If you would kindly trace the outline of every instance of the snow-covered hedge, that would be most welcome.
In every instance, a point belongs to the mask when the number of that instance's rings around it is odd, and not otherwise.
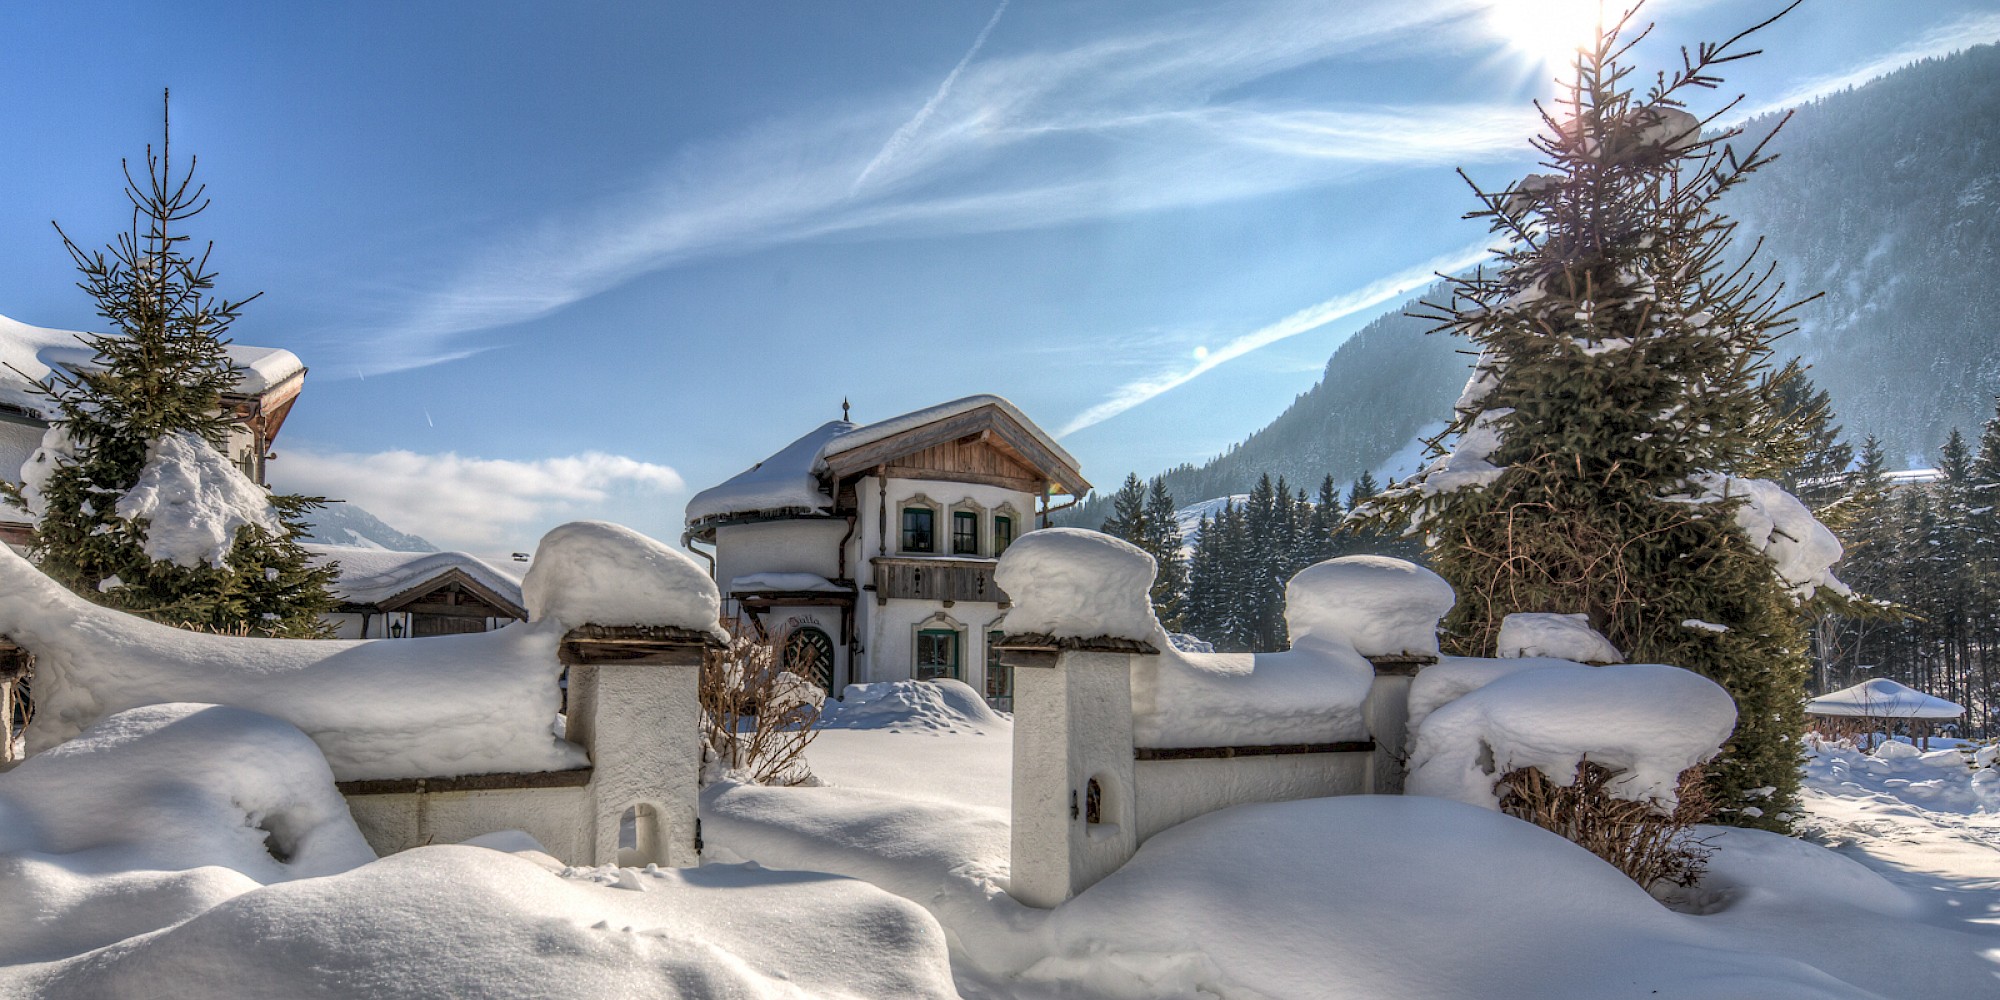
[[[1558,785],[1569,786],[1584,759],[1619,773],[1606,790],[1617,798],[1646,803],[1662,815],[1671,812],[1677,801],[1678,775],[1715,755],[1734,729],[1735,703],[1720,686],[1690,671],[1654,663],[1598,667],[1554,666],[1508,672],[1428,713],[1416,728],[1407,787],[1411,793],[1436,796],[1498,809],[1498,777],[1525,766],[1540,770]]]
[[[595,522],[561,526],[545,538],[523,591],[535,622],[486,633],[415,640],[352,642],[225,637],[171,628],[97,606],[60,587],[10,550],[0,551],[0,631],[37,656],[37,713],[27,735],[31,753],[55,746],[111,713],[155,703],[190,702],[236,705],[285,719],[311,735],[340,779],[412,777],[566,769],[585,765],[584,751],[550,732],[559,705],[557,645],[565,631],[577,624],[655,624],[716,629],[717,595],[714,585],[687,557],[626,529]]]

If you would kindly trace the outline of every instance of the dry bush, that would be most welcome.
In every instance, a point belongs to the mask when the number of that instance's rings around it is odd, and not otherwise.
[[[1662,883],[1684,886],[1693,885],[1702,875],[1710,852],[1690,828],[1709,816],[1700,767],[1689,768],[1680,775],[1678,805],[1671,815],[1661,815],[1648,803],[1615,798],[1605,790],[1608,783],[1620,773],[1588,761],[1579,764],[1574,783],[1564,787],[1536,768],[1520,768],[1501,776],[1501,810],[1565,837],[1607,861],[1648,890]]]
[[[734,773],[758,784],[795,785],[813,782],[804,752],[815,736],[825,693],[808,678],[816,665],[802,662],[786,669],[779,664],[776,645],[770,638],[760,636],[751,622],[724,620],[731,639],[726,647],[709,651],[703,662],[699,692],[703,713],[705,756],[713,771],[705,770],[705,777],[719,773]]]

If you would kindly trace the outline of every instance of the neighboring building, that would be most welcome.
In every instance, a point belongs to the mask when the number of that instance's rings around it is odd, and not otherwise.
[[[20,470],[38,448],[55,412],[52,401],[34,391],[33,381],[44,381],[55,369],[78,370],[90,367],[94,357],[80,333],[34,327],[0,316],[0,476],[11,482],[20,482]],[[297,356],[286,350],[231,344],[224,349],[243,377],[236,388],[222,400],[234,423],[223,452],[253,480],[263,485],[270,449],[302,387],[307,370]],[[33,526],[28,514],[10,505],[0,504],[0,540],[16,545],[26,544]]]
[[[820,682],[835,693],[852,683],[949,677],[967,682],[1002,704],[1011,699],[1011,685],[989,645],[1002,632],[1007,600],[992,581],[996,559],[1017,536],[1044,522],[1051,496],[1080,497],[1090,489],[1072,457],[1006,399],[980,394],[865,426],[838,419],[821,426],[740,475],[696,495],[687,505],[685,545],[712,544],[711,565],[728,613],[740,613],[781,642],[787,664],[809,663]]]
[[[519,578],[462,551],[415,553],[357,547],[307,544],[317,563],[338,562],[340,576],[331,589],[339,605],[325,619],[336,628],[336,639],[420,637],[484,632],[527,618]]]

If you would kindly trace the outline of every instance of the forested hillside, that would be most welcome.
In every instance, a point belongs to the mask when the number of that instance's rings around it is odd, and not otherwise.
[[[1803,355],[1853,441],[1875,434],[1892,465],[1930,463],[1927,453],[1953,429],[1976,433],[2000,391],[2000,248],[2000,49],[1988,46],[1916,64],[1863,86],[1803,105],[1773,144],[1780,159],[1731,195],[1727,210],[1743,220],[1742,247],[1760,238],[1792,297],[1826,293],[1800,310],[1801,332],[1779,343],[1779,353]],[[1369,324],[1334,352],[1322,380],[1267,426],[1211,461],[1166,471],[1168,489],[1180,504],[1248,491],[1264,473],[1310,487],[1330,473],[1340,484],[1382,464],[1422,431],[1446,419],[1470,366],[1459,342],[1425,333],[1431,324],[1405,315],[1409,303]],[[1105,514],[1095,502],[1069,511],[1066,523],[1096,526]],[[1749,123],[1751,135],[1762,135],[1777,119],[1771,115]]]

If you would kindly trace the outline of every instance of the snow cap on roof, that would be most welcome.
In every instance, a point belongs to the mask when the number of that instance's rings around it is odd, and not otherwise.
[[[996,395],[980,393],[861,426],[845,421],[829,421],[739,475],[695,495],[686,507],[686,523],[691,527],[730,515],[816,513],[830,509],[834,500],[822,486],[821,475],[827,471],[828,459],[902,433],[988,406],[995,407],[1032,435],[1036,442],[1074,470],[1078,461],[1007,399]]]
[[[403,552],[384,549],[310,543],[305,546],[316,565],[338,562],[339,576],[331,589],[338,600],[355,604],[378,604],[422,586],[456,568],[517,607],[524,607],[520,581],[502,569],[464,552]]]
[[[1954,719],[1964,714],[1963,706],[1927,694],[1886,678],[1877,678],[1809,700],[1805,708],[1808,714],[1829,716],[1922,719]]]
[[[96,355],[86,344],[87,333],[36,327],[0,315],[0,404],[40,413],[50,405],[46,398],[35,393],[28,379],[44,382],[57,367],[76,369],[90,366]],[[231,343],[224,350],[242,377],[234,392],[247,396],[258,396],[303,371],[304,365],[294,353],[279,348],[257,347]]]

